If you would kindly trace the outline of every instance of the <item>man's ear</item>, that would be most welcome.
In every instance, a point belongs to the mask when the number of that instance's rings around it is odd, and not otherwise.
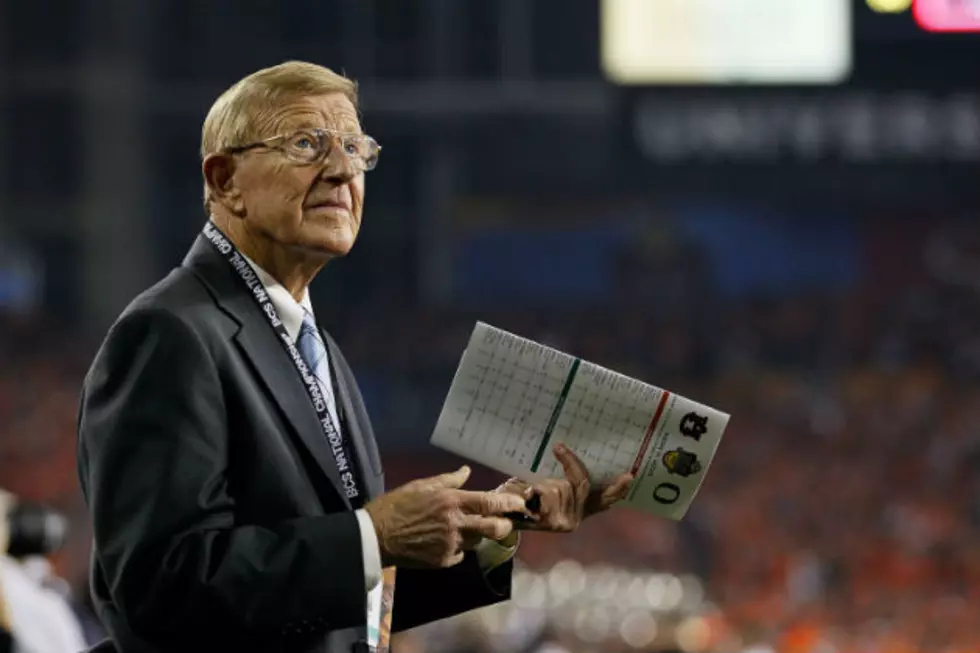
[[[202,171],[212,202],[220,204],[235,215],[242,215],[244,211],[244,200],[235,179],[236,163],[234,156],[224,153],[214,153],[206,156],[202,163]]]

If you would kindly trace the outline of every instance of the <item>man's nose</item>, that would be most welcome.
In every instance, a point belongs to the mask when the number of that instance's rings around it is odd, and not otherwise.
[[[349,183],[356,176],[358,172],[351,159],[344,151],[341,143],[334,141],[325,158],[323,168],[322,177],[338,185]]]

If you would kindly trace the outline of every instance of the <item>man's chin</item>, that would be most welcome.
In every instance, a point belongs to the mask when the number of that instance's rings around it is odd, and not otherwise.
[[[336,258],[346,256],[352,249],[356,241],[356,234],[346,227],[340,227],[332,230],[328,233],[316,238],[307,248],[327,258]]]
[[[305,238],[308,248],[332,258],[346,256],[352,249],[357,237],[357,230],[349,213],[345,210],[338,210],[331,207],[326,211],[329,215],[317,215],[318,209],[312,209],[313,214],[307,216],[305,228],[307,238]]]
[[[330,258],[336,258],[345,257],[353,248],[354,242],[332,244],[323,250],[323,253]]]

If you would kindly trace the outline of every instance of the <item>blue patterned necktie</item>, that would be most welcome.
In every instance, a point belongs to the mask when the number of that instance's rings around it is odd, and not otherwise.
[[[297,341],[297,347],[304,361],[317,379],[338,433],[340,433],[336,410],[336,405],[330,378],[328,353],[311,314],[306,311]],[[370,592],[378,603],[375,613],[368,612],[367,637],[374,653],[390,653],[391,624],[395,582],[395,567],[389,567],[382,570],[382,582]]]
[[[300,331],[297,340],[297,347],[304,361],[318,381],[335,428],[340,431],[335,399],[330,376],[328,352],[318,332],[312,314],[305,312]]]

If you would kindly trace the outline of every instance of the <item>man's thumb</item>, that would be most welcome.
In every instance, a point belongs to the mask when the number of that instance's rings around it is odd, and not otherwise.
[[[435,478],[436,483],[442,487],[456,489],[462,487],[466,482],[471,474],[471,470],[468,465],[464,465],[456,471],[440,475]]]

